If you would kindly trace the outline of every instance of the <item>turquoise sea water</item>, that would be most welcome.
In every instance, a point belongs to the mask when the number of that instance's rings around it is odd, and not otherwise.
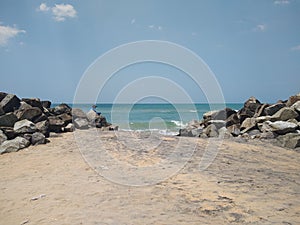
[[[97,104],[97,111],[101,112],[106,117],[109,122],[119,126],[120,129],[127,130],[156,130],[162,133],[172,133],[176,132],[190,121],[193,120],[200,120],[205,112],[212,110],[220,109],[224,108],[224,104],[215,104],[211,105],[207,104],[133,104]],[[80,108],[87,113],[91,108],[91,104],[81,104],[69,105],[75,108]],[[242,108],[243,104],[236,104],[226,104],[227,107],[237,110]]]

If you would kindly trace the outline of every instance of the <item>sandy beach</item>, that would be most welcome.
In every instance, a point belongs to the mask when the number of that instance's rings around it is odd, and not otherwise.
[[[118,132],[117,137],[114,132],[100,132],[99,139],[106,149],[111,149],[109,154],[121,162],[140,167],[156,164],[164,156],[164,152],[169,150],[180,140],[195,144],[196,148],[193,155],[182,169],[172,176],[155,184],[144,186],[131,186],[118,184],[110,181],[89,166],[83,157],[76,143],[73,133],[56,134],[49,138],[51,142],[46,145],[31,146],[21,151],[0,156],[0,216],[1,224],[156,224],[300,224],[300,158],[298,152],[274,146],[270,144],[257,141],[251,141],[243,143],[229,140],[224,140],[213,163],[204,171],[199,171],[199,163],[204,152],[208,139],[162,136],[155,137],[163,141],[152,151],[146,151],[134,152],[119,142],[123,137],[129,142],[143,142],[144,137],[139,134],[131,136],[124,132]],[[110,167],[102,167],[103,170],[109,171]],[[82,135],[90,131],[80,131]],[[115,166],[112,161],[111,168]]]

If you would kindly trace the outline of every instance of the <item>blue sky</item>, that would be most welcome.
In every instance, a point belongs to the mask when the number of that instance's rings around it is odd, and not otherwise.
[[[143,0],[129,1],[116,0],[110,1],[93,0],[85,1],[0,0],[0,90],[16,94],[21,97],[38,97],[56,102],[72,102],[76,88],[84,72],[93,61],[109,50],[125,43],[144,40],[161,40],[173,42],[188,48],[200,56],[214,73],[219,82],[227,102],[243,102],[252,95],[264,102],[274,102],[300,92],[300,0],[250,0],[206,1],[198,0],[180,1],[172,0],[158,1]],[[111,102],[122,85],[146,75],[161,75],[173,80],[182,86],[195,102],[205,102],[204,95],[195,84],[175,69],[148,64],[121,71],[125,75],[113,77],[98,101]]]

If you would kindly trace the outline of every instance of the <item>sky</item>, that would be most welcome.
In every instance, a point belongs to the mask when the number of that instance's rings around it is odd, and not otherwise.
[[[54,102],[72,102],[78,86],[89,66],[97,59],[112,49],[127,43],[146,40],[155,40],[171,42],[189,49],[200,57],[214,74],[220,86],[226,102],[243,102],[251,96],[255,96],[262,102],[275,102],[300,92],[300,0],[218,0],[191,0],[187,1],[167,0],[163,1],[155,0],[103,0],[75,1],[0,0],[0,91],[16,94],[20,97],[37,97]],[[98,102],[113,102],[122,88],[134,81],[147,76],[161,76],[174,82],[184,89],[194,102],[206,102],[205,93],[187,74],[169,65],[146,62],[129,66],[112,75],[98,96]],[[132,93],[143,96],[143,88],[135,87]],[[174,91],[175,97],[181,102],[179,94]],[[165,87],[166,94],[174,90]],[[150,82],[144,85],[155,85]]]

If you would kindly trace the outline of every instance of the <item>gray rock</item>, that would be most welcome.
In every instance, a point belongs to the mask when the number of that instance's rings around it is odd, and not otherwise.
[[[284,108],[286,105],[283,103],[277,103],[275,104],[270,106],[266,108],[265,109],[264,111],[266,115],[272,116],[273,115],[282,108]]]
[[[5,141],[7,140],[7,136],[4,134],[2,130],[0,130],[0,145]]]
[[[232,136],[232,135],[229,131],[229,130],[224,127],[221,127],[218,131],[219,137],[222,138],[231,138]]]
[[[13,127],[1,127],[1,131],[2,130],[9,140],[13,139],[18,135],[14,132]]]
[[[49,101],[41,101],[41,103],[44,109],[45,107],[46,109],[51,107],[51,102]]]
[[[2,108],[1,106],[0,109],[0,116],[4,115],[5,113],[5,112]]]
[[[0,92],[0,103],[7,95],[8,94],[4,92]]]
[[[240,124],[240,119],[239,119],[237,114],[233,114],[229,116],[226,120],[226,127],[232,126],[232,125],[236,124]]]
[[[228,131],[231,135],[236,137],[236,136],[240,135],[240,127],[241,126],[234,124],[228,127],[227,128]]]
[[[118,126],[107,126],[109,127],[103,127],[99,129],[102,131],[117,131],[118,130]]]
[[[295,119],[289,119],[287,122],[298,124],[298,121]]]
[[[83,118],[87,119],[87,115],[83,112],[84,111],[78,108],[73,108],[71,112],[73,119],[79,118]]]
[[[13,111],[18,109],[20,105],[20,99],[15,95],[11,94],[7,94],[2,100],[0,103],[0,108],[2,108],[3,109],[5,113],[12,112],[13,112]]]
[[[42,104],[39,98],[22,98],[22,101],[27,103],[28,104],[33,107],[36,107],[42,110],[43,108]]]
[[[36,132],[32,134],[31,139],[31,144],[34,145],[42,144],[46,144],[46,139],[45,135],[39,132]]]
[[[225,109],[220,110],[216,112],[216,113],[211,116],[211,119],[216,120],[225,120],[229,117],[234,114],[236,114],[236,111],[232,109],[229,108],[225,108]]]
[[[293,109],[288,107],[283,107],[285,108],[282,108],[278,111],[272,116],[271,117],[271,121],[286,121],[290,119],[294,119],[298,117],[298,113],[294,110]]]
[[[278,135],[272,132],[263,132],[265,133],[260,133],[258,137],[260,139],[273,139],[277,137]]]
[[[278,136],[277,138],[278,142],[279,145],[283,147],[295,149],[294,148],[300,147],[300,134],[298,133],[289,133],[287,134]]]
[[[19,150],[29,146],[30,144],[30,142],[26,139],[22,137],[16,137],[16,138],[12,140],[8,140],[3,142],[0,147],[0,154],[12,152],[16,152],[19,151]]]
[[[16,115],[12,112],[5,114],[1,116],[0,117],[0,127],[13,127],[15,123],[16,123],[18,119]]]
[[[217,129],[220,129],[221,127],[225,127],[226,123],[224,120],[211,120],[207,122],[208,125],[213,124],[215,125]]]
[[[269,121],[265,121],[267,122],[264,122],[260,129],[263,132],[274,132],[281,135],[288,133],[295,132],[298,127],[298,125],[297,124],[284,121],[277,121],[273,122]]]
[[[51,132],[55,132],[57,133],[62,132],[62,127],[64,127],[65,122],[59,118],[55,116],[50,116],[48,117],[49,123],[49,131]]]
[[[261,134],[260,130],[256,129],[254,129],[247,132],[248,133],[250,137],[256,136]]]
[[[46,136],[44,137],[49,137],[49,133],[50,131],[49,126],[49,122],[50,121],[47,120],[43,121],[36,123],[36,127],[38,132],[40,132]]]
[[[243,134],[244,133],[245,133],[252,129],[255,129],[257,124],[256,119],[254,118],[246,118],[241,125],[241,128],[240,128]]]
[[[53,109],[53,113],[56,115],[60,115],[61,114],[66,113],[70,114],[71,110],[71,107],[68,105],[64,103],[61,104],[57,106]]]
[[[17,119],[22,120],[26,119],[32,121],[33,121],[37,118],[42,115],[42,110],[40,108],[36,107],[32,107],[22,110],[19,114],[18,112],[19,118]]]
[[[88,129],[89,127],[89,123],[87,119],[81,118],[77,118],[74,120],[74,124],[77,129]]]
[[[65,126],[70,123],[72,122],[72,116],[71,115],[67,113],[64,113],[57,116],[57,117],[63,121],[64,122],[64,126]]]
[[[76,129],[75,128],[74,124],[70,123],[65,127],[64,126],[63,131],[66,132],[72,132]]]
[[[203,119],[205,120],[209,120],[213,118],[218,112],[218,110],[212,110],[214,111],[209,111],[203,114]]]
[[[30,121],[26,119],[19,121],[14,124],[14,132],[18,134],[30,133],[34,133],[37,129],[35,125],[35,124]]]
[[[91,122],[94,122],[98,116],[97,113],[92,110],[90,110],[86,115],[88,120]]]
[[[244,103],[244,107],[240,110],[239,109],[238,115],[240,119],[241,124],[246,118],[253,117],[257,111],[261,106],[262,105],[259,100],[258,101],[255,97],[251,97]]]
[[[211,124],[207,126],[203,131],[208,137],[218,137],[218,131],[217,127],[213,124]]]
[[[48,120],[48,118],[43,112],[41,115],[33,119],[33,122],[36,123],[43,121]]]
[[[192,131],[187,129],[187,128],[183,128],[179,130],[179,132],[178,136],[189,137],[194,137],[192,132],[190,132]]]
[[[298,101],[300,101],[300,93],[296,94],[298,95],[290,96],[286,104],[289,108],[291,106]]]

